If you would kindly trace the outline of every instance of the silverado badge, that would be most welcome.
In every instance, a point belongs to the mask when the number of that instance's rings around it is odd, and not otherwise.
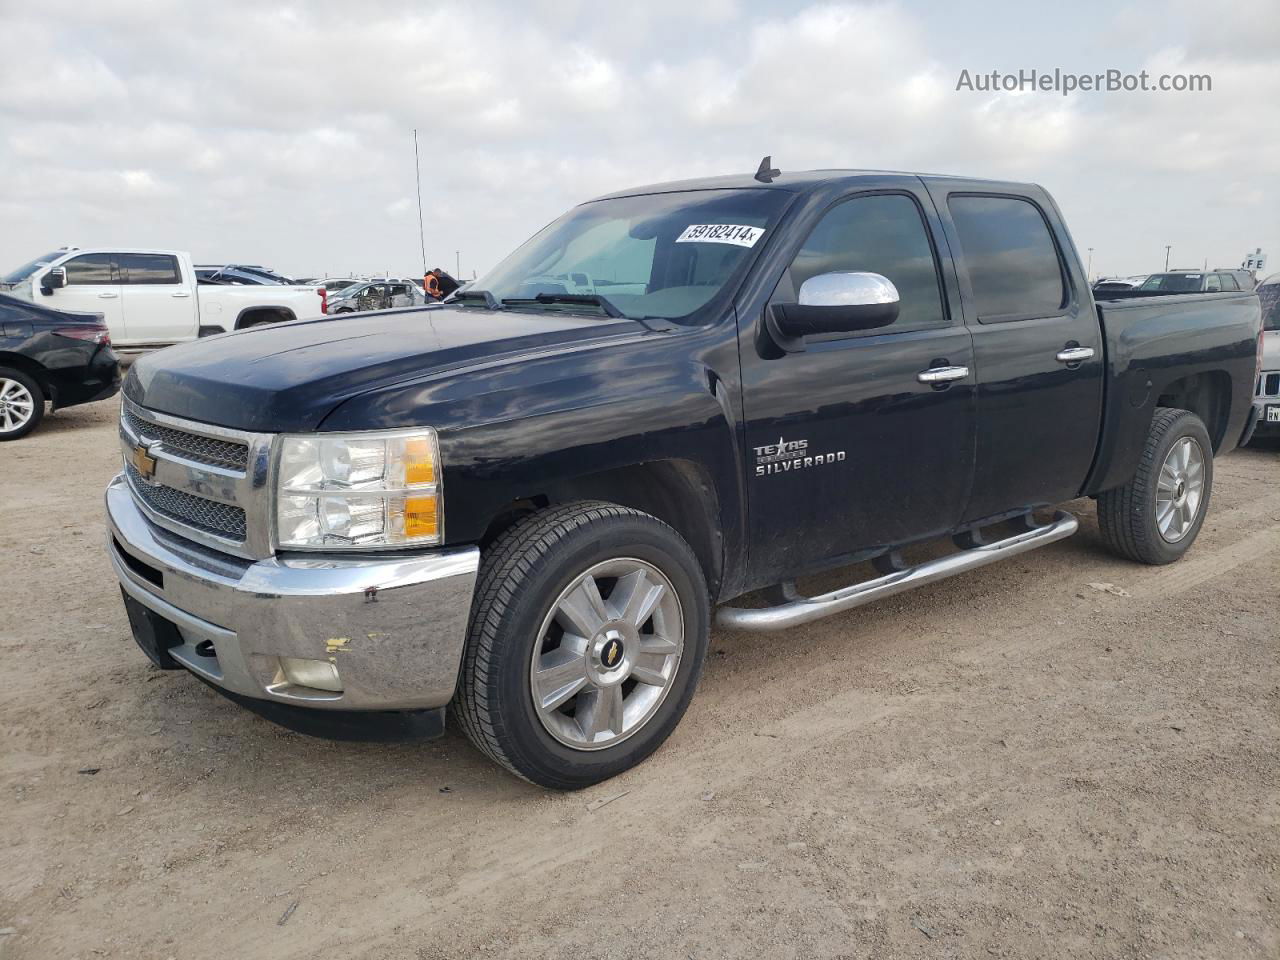
[[[775,443],[754,447],[756,458],[755,476],[760,477],[846,461],[846,451],[827,452],[814,454],[809,450],[809,440],[799,440],[787,441],[782,437]]]
[[[157,464],[156,458],[150,455],[148,448],[145,444],[137,444],[130,452],[130,460],[133,467],[145,480],[149,481],[153,478]]]

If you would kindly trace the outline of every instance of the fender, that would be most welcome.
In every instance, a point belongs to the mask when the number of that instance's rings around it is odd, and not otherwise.
[[[547,498],[558,489],[572,488],[576,479],[661,461],[689,464],[710,485],[706,498],[716,517],[722,541],[724,583],[734,582],[744,557],[745,504],[740,469],[739,377],[733,323],[653,333],[594,347],[460,370],[378,389],[345,401],[321,423],[321,432],[431,425],[439,433],[443,468],[446,542],[451,545],[480,542],[491,522],[517,502]]]

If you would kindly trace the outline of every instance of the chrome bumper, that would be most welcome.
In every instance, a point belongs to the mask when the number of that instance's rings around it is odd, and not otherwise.
[[[107,488],[108,553],[123,590],[131,597],[177,627],[184,643],[167,651],[180,664],[216,686],[241,695],[292,705],[334,710],[413,710],[445,706],[453,695],[462,655],[479,558],[477,547],[359,558],[327,556],[275,557],[255,562],[227,556],[197,545],[150,523],[137,507],[124,477],[118,475]],[[344,692],[334,693],[284,683],[276,659],[282,656],[330,660],[337,665]]]

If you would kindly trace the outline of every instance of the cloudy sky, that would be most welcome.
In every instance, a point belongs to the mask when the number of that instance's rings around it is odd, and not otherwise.
[[[753,170],[767,152],[781,168],[866,167],[1035,180],[1054,193],[1097,274],[1158,270],[1171,243],[1173,266],[1229,266],[1260,245],[1280,270],[1280,5],[1275,0],[960,4],[911,2],[807,4],[745,0],[654,0],[625,4],[567,0],[338,3],[0,0],[0,269],[64,244],[186,248],[201,262],[257,262],[296,274],[420,270],[412,130],[419,128],[427,260],[450,268],[459,249],[464,273],[482,272],[562,209],[603,192],[661,180]],[[984,93],[955,90],[959,74],[1022,69],[1210,74],[1212,93]]]

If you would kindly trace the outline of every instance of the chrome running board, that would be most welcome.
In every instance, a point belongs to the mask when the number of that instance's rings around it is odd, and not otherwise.
[[[980,543],[976,537],[969,541],[975,544],[952,554],[815,597],[803,597],[780,605],[758,608],[721,607],[717,614],[717,624],[723,628],[757,632],[790,628],[839,613],[1019,554],[1065,538],[1075,533],[1079,524],[1075,517],[1059,510],[1052,522],[992,543]]]

